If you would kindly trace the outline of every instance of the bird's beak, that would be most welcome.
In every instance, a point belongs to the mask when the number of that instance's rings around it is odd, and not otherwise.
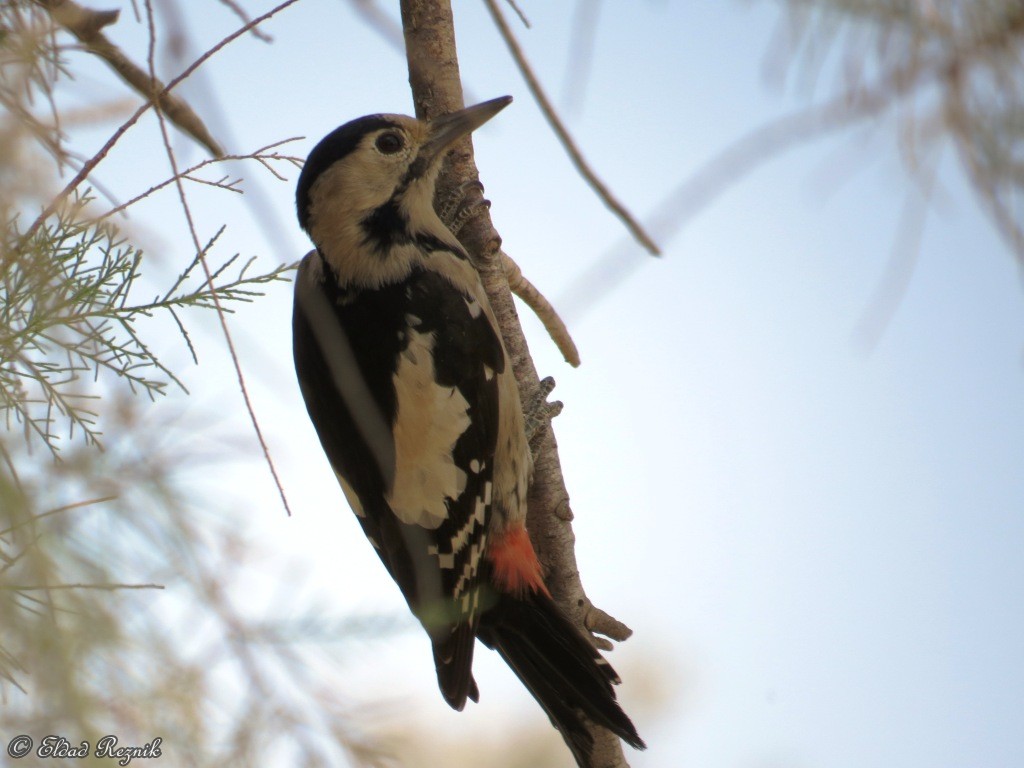
[[[417,160],[423,163],[424,171],[445,153],[452,143],[475,130],[493,117],[512,101],[512,96],[503,96],[451,113],[439,116],[429,121],[429,136],[426,142],[421,148]]]

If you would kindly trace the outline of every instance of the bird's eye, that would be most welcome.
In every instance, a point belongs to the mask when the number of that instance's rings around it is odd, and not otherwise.
[[[403,145],[403,140],[399,134],[392,132],[384,132],[376,140],[376,146],[379,151],[385,154],[392,154],[399,151]]]

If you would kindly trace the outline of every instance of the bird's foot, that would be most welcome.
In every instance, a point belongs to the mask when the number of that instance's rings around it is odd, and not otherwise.
[[[491,202],[483,197],[484,186],[477,180],[471,180],[461,184],[444,200],[439,203],[439,217],[452,233],[457,237],[468,221],[486,212],[491,207]]]
[[[543,432],[543,427],[549,425],[551,420],[561,412],[564,404],[560,401],[548,402],[548,398],[555,386],[555,380],[549,376],[541,380],[538,392],[532,401],[524,410],[526,435],[531,448],[535,452],[538,446],[540,436]]]

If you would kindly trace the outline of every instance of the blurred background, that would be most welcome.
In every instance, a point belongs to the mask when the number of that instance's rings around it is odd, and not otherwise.
[[[583,357],[578,370],[565,364],[534,316],[519,306],[536,364],[566,406],[554,425],[574,512],[578,562],[589,597],[636,632],[609,657],[624,679],[618,695],[650,749],[626,756],[631,765],[718,768],[1013,767],[1024,764],[1024,470],[1024,306],[1020,201],[1024,16],[1018,4],[876,0],[519,4],[529,29],[509,5],[500,7],[584,157],[664,249],[660,259],[647,255],[578,175],[545,121],[483,3],[456,3],[456,31],[467,103],[511,93],[515,103],[475,135],[476,159],[505,249],[563,314]],[[295,163],[329,130],[363,113],[413,112],[396,3],[305,1],[223,47],[176,89],[232,156],[293,139],[254,158],[204,166],[184,181],[198,244],[216,269],[238,254],[217,279],[263,295],[226,295],[227,320],[251,401],[292,513],[289,517],[258,445],[200,268],[174,285],[197,251],[174,184],[103,220],[119,228],[80,250],[82,275],[127,249],[137,274],[126,303],[115,294],[94,326],[144,341],[137,374],[178,387],[129,386],[107,358],[78,358],[61,326],[38,339],[16,276],[41,274],[5,257],[0,545],[0,739],[62,733],[71,744],[114,732],[125,745],[163,739],[161,765],[572,765],[557,732],[495,654],[477,649],[481,703],[454,714],[439,697],[427,643],[349,512],[305,413],[290,360],[290,265],[310,248],[294,217]],[[64,31],[48,32],[47,3],[12,2],[0,10],[2,185],[6,256],[53,197],[142,101]],[[103,31],[129,58],[168,81],[271,2],[87,3],[122,15]],[[88,222],[173,177],[159,123],[150,111],[123,135],[89,177],[93,201],[66,215]],[[167,129],[179,172],[209,155],[173,127]],[[32,369],[59,383],[33,390]]]

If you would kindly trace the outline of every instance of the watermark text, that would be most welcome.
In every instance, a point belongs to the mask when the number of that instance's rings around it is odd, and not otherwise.
[[[37,745],[31,736],[23,734],[13,737],[7,744],[7,755],[18,760],[31,754],[44,759],[77,759],[91,756],[116,760],[119,766],[129,766],[134,759],[145,759],[160,758],[162,738],[158,737],[141,746],[120,745],[117,736],[108,735],[101,738],[92,746],[86,739],[74,744],[63,736],[48,735],[41,739]]]

